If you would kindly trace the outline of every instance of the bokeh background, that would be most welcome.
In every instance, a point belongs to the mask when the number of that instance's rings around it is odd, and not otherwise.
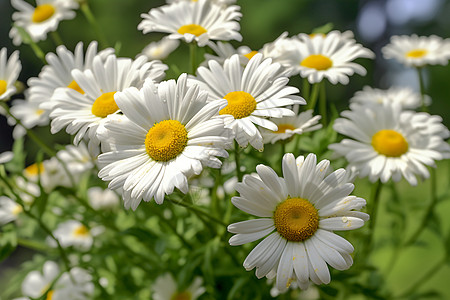
[[[348,106],[348,99],[365,85],[384,89],[394,85],[410,86],[418,91],[418,79],[414,70],[410,70],[391,60],[384,60],[380,52],[381,48],[389,42],[390,36],[404,34],[409,35],[414,33],[427,36],[434,34],[446,38],[450,38],[450,0],[270,0],[238,0],[243,16],[241,22],[242,43],[232,42],[235,46],[246,45],[255,50],[272,41],[285,31],[292,35],[302,32],[309,33],[318,27],[331,23],[333,28],[341,31],[350,30],[354,32],[357,41],[375,52],[377,56],[373,61],[365,59],[358,61],[368,69],[368,75],[364,77],[354,75],[348,86],[337,86],[327,85],[328,101],[334,102],[340,112]],[[137,28],[137,24],[141,21],[140,14],[147,12],[152,8],[163,5],[165,1],[141,0],[89,0],[90,6],[104,32],[111,47],[115,47],[120,56],[135,57],[148,43],[161,39],[165,34],[155,33],[144,35]],[[430,231],[425,233],[426,242],[424,246],[411,247],[405,250],[395,269],[391,272],[388,258],[392,250],[388,239],[384,240],[385,233],[393,230],[391,222],[381,214],[379,222],[384,229],[377,233],[379,240],[379,249],[374,257],[375,263],[383,270],[389,272],[387,283],[394,289],[407,289],[420,274],[426,273],[427,269],[442,254],[441,243]],[[441,115],[448,128],[450,124],[450,66],[434,66],[426,70],[426,89],[433,102],[431,113]],[[14,48],[8,36],[11,25],[11,15],[13,11],[9,0],[0,0],[0,47],[9,47],[8,55],[15,49],[21,50],[22,71],[19,79],[24,83],[29,77],[37,76],[43,63],[35,57],[30,47],[25,44]],[[409,187],[404,181],[399,186],[402,194],[401,199],[406,209],[413,209],[406,222],[405,235],[414,230],[414,225],[421,221],[421,211],[428,200],[428,182],[416,188]],[[90,29],[84,16],[79,11],[75,19],[60,23],[59,32],[68,49],[73,50],[77,42],[82,41],[86,44],[95,39],[95,32]],[[421,287],[424,291],[433,290],[439,291],[444,295],[444,299],[450,299],[450,268],[446,265]],[[181,71],[189,71],[187,45],[181,45],[165,62],[170,66],[177,65]],[[12,147],[11,130],[4,117],[0,115],[0,153]],[[439,163],[438,193],[447,191],[450,171],[449,161]],[[2,274],[7,269],[24,260],[30,253],[22,251],[0,264],[0,287],[6,282]],[[450,227],[450,201],[442,201],[438,209],[442,219],[440,225],[448,231]],[[54,51],[56,45],[50,40],[39,43],[45,52]],[[354,193],[363,196],[369,194],[370,186],[362,184],[358,189]],[[384,192],[382,199],[385,203],[392,201],[393,195]],[[63,134],[48,141],[50,143],[67,139]],[[292,84],[301,87],[300,78],[292,78]],[[44,135],[48,133],[48,128],[35,129]],[[35,151],[31,143],[26,149],[31,152]],[[177,75],[170,70],[167,75],[172,78]]]

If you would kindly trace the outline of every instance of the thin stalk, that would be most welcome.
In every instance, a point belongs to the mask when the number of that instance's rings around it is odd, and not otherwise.
[[[196,207],[185,202],[178,201],[167,198],[165,198],[165,200],[177,205],[183,206],[192,211],[206,217],[210,220],[218,224],[225,226],[225,227],[229,225],[225,223],[221,220],[213,216],[207,212],[203,211],[203,210]]]
[[[421,97],[421,105],[422,103],[421,109],[423,112],[427,112],[428,110],[428,109],[425,103],[425,88],[423,74],[421,66],[416,68],[417,71],[419,82]]]
[[[106,48],[109,44],[108,43],[105,35],[101,28],[98,24],[95,17],[92,12],[88,4],[87,0],[80,2],[80,8],[83,13],[90,24],[96,33],[97,36],[99,40],[99,42],[102,48]]]
[[[176,229],[166,218],[158,212],[156,212],[159,216],[160,220],[161,220],[166,224],[169,229],[175,233],[175,234],[179,239],[188,249],[192,250],[193,248],[193,247]]]
[[[381,193],[382,185],[382,184],[379,179],[374,185],[371,196],[371,208],[369,213],[370,217],[369,230],[369,235],[368,240],[366,244],[366,253],[371,249],[373,243],[374,237],[374,232],[376,223],[379,204],[380,200],[379,199]],[[366,255],[367,258],[367,254],[364,255]]]
[[[310,95],[311,86],[306,78],[304,78],[303,81],[303,85],[302,94],[305,99],[309,99]]]
[[[191,74],[195,75],[196,68],[197,66],[197,61],[196,63],[197,57],[197,45],[194,41],[190,43],[189,42],[190,56],[190,60]]]
[[[313,84],[311,95],[309,100],[308,98],[309,103],[307,104],[306,109],[313,109],[314,111],[316,104],[319,92],[320,86],[322,82],[317,83]]]
[[[328,126],[327,125],[327,111],[326,92],[325,84],[324,82],[320,84],[319,97],[319,111],[321,116],[322,116],[321,120],[324,127]]]
[[[45,59],[45,54],[42,50],[37,44],[37,43],[33,41],[28,32],[23,28],[16,25],[14,25],[14,26],[24,38],[23,37],[24,43],[25,43],[29,45],[32,49],[35,55],[45,64],[47,63]]]
[[[52,39],[56,46],[64,45],[64,43],[61,37],[57,31],[53,31],[55,32],[50,32],[50,35]]]
[[[242,182],[243,175],[240,168],[241,168],[240,159],[240,151],[238,143],[235,140],[235,145],[234,154],[236,166],[236,173],[238,180],[238,182]]]

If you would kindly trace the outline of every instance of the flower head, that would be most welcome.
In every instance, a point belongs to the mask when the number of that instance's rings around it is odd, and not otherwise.
[[[154,291],[152,299],[157,300],[195,300],[207,290],[202,286],[203,281],[201,277],[195,277],[194,280],[186,290],[180,290],[176,282],[170,273],[166,273],[166,274],[159,276],[156,280],[153,286],[153,291]]]
[[[350,100],[351,103],[368,104],[396,103],[398,103],[404,109],[414,109],[418,108],[421,104],[421,95],[410,88],[406,87],[392,87],[386,90],[378,89],[367,86],[365,86],[362,91],[357,91],[353,97]]]
[[[53,234],[63,248],[73,246],[77,248],[82,250],[86,250],[90,249],[93,243],[93,235],[90,231],[85,225],[80,222],[76,220],[69,220],[59,224],[57,228],[54,230]],[[48,237],[47,242],[52,246],[56,246],[56,242]]]
[[[243,182],[238,184],[236,190],[240,193],[240,197],[233,197],[232,202],[236,207],[259,218],[235,223],[228,226],[228,231],[236,234],[228,241],[232,245],[240,245],[264,238],[249,254],[243,264],[247,271],[256,268],[256,275],[259,279],[264,276],[271,278],[276,277],[276,286],[279,291],[285,291],[289,286],[294,279],[302,289],[306,289],[311,279],[315,284],[330,283],[330,275],[327,264],[339,270],[348,269],[352,264],[353,247],[348,241],[332,232],[336,230],[350,230],[360,228],[368,219],[368,215],[358,211],[367,204],[364,199],[349,195],[354,189],[353,184],[346,182],[346,171],[342,169],[329,173],[329,161],[325,160],[317,163],[315,154],[311,154],[306,157],[301,156],[296,159],[289,153],[283,157],[283,178],[281,178],[269,167],[262,165],[256,166],[257,176],[249,175],[244,176]]]
[[[18,77],[22,67],[19,58],[19,51],[14,51],[8,59],[7,57],[7,49],[3,47],[0,51],[0,101],[6,100],[16,93],[16,88],[14,85]]]
[[[168,57],[170,53],[174,51],[179,45],[180,44],[179,40],[176,40],[170,39],[166,37],[157,42],[153,42],[148,45],[142,50],[141,55],[145,55],[149,60],[162,60]]]
[[[11,199],[7,197],[3,196],[0,196],[0,225],[3,225],[16,220],[18,216],[23,210],[22,206],[17,203]]]

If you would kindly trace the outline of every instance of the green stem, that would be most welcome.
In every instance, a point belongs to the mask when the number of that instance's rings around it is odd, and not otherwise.
[[[425,103],[425,88],[423,74],[423,68],[419,67],[416,68],[417,71],[419,82],[421,97],[421,102],[422,104],[421,109],[423,112],[427,112],[428,110],[428,109]]]
[[[80,8],[83,13],[90,24],[96,33],[97,36],[99,40],[99,42],[102,48],[106,48],[109,44],[108,43],[105,35],[98,24],[95,17],[92,12],[88,4],[87,0],[84,1],[80,3]]]
[[[367,254],[371,249],[373,242],[374,238],[374,234],[377,217],[378,210],[380,199],[379,201],[382,187],[382,184],[379,179],[374,185],[373,188],[371,196],[371,208],[369,213],[370,217],[369,230],[369,235],[368,240],[365,247],[366,250],[364,254],[367,258]]]
[[[206,217],[212,221],[218,224],[225,226],[225,227],[229,225],[227,224],[221,220],[213,216],[209,213],[202,210],[192,205],[188,204],[185,202],[184,202],[173,200],[169,198],[165,198],[165,200],[177,205],[183,206],[192,211]]]
[[[242,182],[243,176],[243,175],[241,171],[240,156],[240,151],[238,143],[235,140],[235,145],[234,154],[236,166],[236,172],[238,180],[238,182]]]
[[[437,186],[436,179],[436,173],[435,169],[431,169],[430,174],[430,191],[431,199],[430,204],[429,204],[422,220],[419,226],[411,236],[404,244],[405,246],[409,246],[415,243],[422,232],[427,226],[429,221],[432,219],[434,209],[436,205],[438,200],[436,190]]]
[[[306,78],[304,78],[303,81],[303,88],[302,92],[304,99],[309,99],[310,95],[310,92],[311,86]]]
[[[319,99],[319,111],[321,116],[322,116],[321,120],[324,127],[328,126],[327,125],[327,111],[326,92],[325,84],[324,82],[320,84]]]
[[[307,111],[309,109],[313,109],[314,111],[318,97],[320,86],[322,82],[318,82],[320,83],[316,83],[313,85],[310,99],[306,100],[309,101],[309,102],[306,107]]]
[[[45,64],[47,63],[45,59],[45,54],[42,50],[37,44],[37,43],[33,41],[28,32],[23,28],[16,25],[13,26],[18,30],[20,35],[23,36],[24,43],[28,44],[32,49],[36,56],[37,57]]]
[[[189,43],[190,54],[190,58],[191,74],[195,75],[196,68],[197,68],[196,58],[197,52],[196,54],[197,49],[197,45],[194,40],[193,42]]]
[[[61,37],[57,31],[53,31],[55,32],[50,32],[50,35],[52,39],[56,46],[64,45],[64,43]]]
[[[178,232],[174,226],[161,214],[156,210],[153,212],[156,212],[159,216],[160,220],[161,220],[166,224],[169,229],[175,233],[175,234],[179,239],[188,249],[192,250],[193,248],[193,246],[179,233]]]

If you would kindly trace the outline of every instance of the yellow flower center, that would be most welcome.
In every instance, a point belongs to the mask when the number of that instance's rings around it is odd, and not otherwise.
[[[48,20],[55,12],[55,8],[50,4],[41,4],[43,5],[38,5],[35,9],[32,16],[32,21],[35,23],[39,23]]]
[[[251,115],[251,114],[256,108],[257,103],[253,96],[243,91],[234,91],[236,92],[231,92],[227,94],[224,98],[228,101],[228,105],[219,112],[220,115],[227,114],[233,115],[235,119],[239,119],[247,117]]]
[[[250,60],[252,57],[258,53],[258,51],[252,51],[246,54],[243,55]]]
[[[85,236],[89,235],[89,231],[87,227],[83,225],[78,226],[75,230],[74,229],[73,235],[78,236]]]
[[[283,237],[289,241],[299,242],[307,239],[315,233],[319,225],[319,217],[317,209],[307,200],[300,198],[288,198],[276,207],[273,217],[277,232]]]
[[[191,300],[191,293],[187,291],[182,291],[184,292],[178,292],[174,294],[171,298],[171,300]]]
[[[103,94],[95,100],[94,104],[92,106],[91,112],[96,116],[103,118],[115,112],[119,109],[114,99],[114,94],[117,92],[109,92]]]
[[[306,57],[300,64],[300,65],[308,68],[313,68],[320,71],[321,70],[326,70],[332,67],[333,63],[330,58],[320,54],[316,54]]]
[[[413,58],[420,58],[426,55],[428,51],[424,49],[414,49],[416,50],[412,50],[406,53],[406,57]]]
[[[16,204],[14,208],[12,210],[12,214],[16,216],[22,212],[23,210],[22,206],[17,204]]]
[[[146,151],[151,158],[156,161],[169,161],[177,157],[183,151],[187,144],[188,140],[188,134],[185,126],[176,120],[164,120],[155,124],[147,133],[145,141]]]
[[[44,167],[43,163],[38,163],[40,164],[35,163],[25,168],[24,173],[25,171],[25,175],[30,176],[35,176],[44,172]]]
[[[181,26],[178,30],[178,33],[183,34],[189,33],[194,35],[198,37],[199,36],[207,32],[207,30],[201,26],[196,24],[187,24],[189,25],[185,25]]]
[[[393,130],[385,129],[379,131],[372,136],[372,141],[371,143],[374,149],[380,154],[390,157],[399,157],[408,151],[408,143],[403,135]]]
[[[287,129],[291,130],[295,130],[295,127],[290,124],[279,124],[278,126],[278,130],[274,133],[285,133]]]
[[[52,290],[50,290],[47,294],[46,300],[52,300],[53,299],[53,295],[54,291]]]
[[[323,33],[312,33],[308,35],[310,36],[308,37],[313,38],[317,36],[320,36],[324,38],[327,36]]]
[[[7,88],[7,82],[4,80],[0,80],[0,95],[1,95],[6,92]]]
[[[72,80],[67,87],[72,89],[82,94],[84,94],[84,92],[75,80]]]

